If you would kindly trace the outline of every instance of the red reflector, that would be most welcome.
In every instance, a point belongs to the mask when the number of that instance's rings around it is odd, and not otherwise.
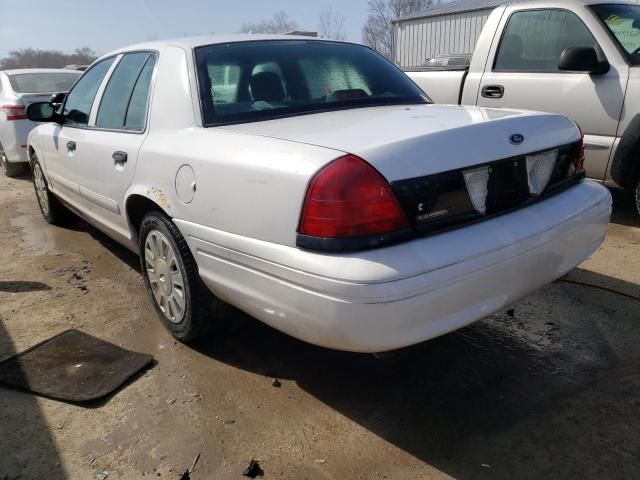
[[[6,115],[6,121],[22,120],[27,118],[25,111],[26,110],[25,106],[21,105],[1,105],[0,109],[3,110]]]
[[[359,157],[347,155],[332,162],[317,173],[313,178],[308,188],[302,212],[299,233],[303,235],[327,238],[335,238],[358,237],[386,233],[409,228],[409,224],[388,183],[376,170]]]

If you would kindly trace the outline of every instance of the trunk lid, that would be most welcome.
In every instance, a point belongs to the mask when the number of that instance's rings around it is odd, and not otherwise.
[[[552,114],[472,107],[426,105],[367,108],[303,116],[225,127],[242,132],[316,145],[336,150],[336,158],[345,153],[357,155],[373,166],[386,178],[415,232],[422,234],[462,225],[529,204],[563,186],[568,179],[579,180],[572,168],[580,154],[581,138],[579,130],[573,122],[565,117]],[[543,192],[532,191],[530,185],[531,178],[539,179],[539,173],[529,175],[530,164],[539,160],[546,162],[547,182]],[[544,159],[553,158],[553,165]]]
[[[432,105],[392,106],[344,110],[221,127],[226,129],[320,146],[359,156],[371,164],[391,182],[434,174],[544,150],[571,143],[579,139],[579,132],[574,123],[565,117],[553,114],[473,107]],[[509,140],[515,134],[525,137],[521,144],[514,144]]]

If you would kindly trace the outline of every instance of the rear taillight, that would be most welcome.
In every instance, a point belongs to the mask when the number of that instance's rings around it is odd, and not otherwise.
[[[360,237],[390,233],[409,228],[409,223],[392,191],[388,182],[372,167],[359,157],[347,155],[332,162],[317,173],[310,182],[303,207],[299,229],[300,235],[333,239]]]
[[[22,105],[2,105],[0,108],[6,115],[6,120],[9,121],[22,120],[27,119],[26,112],[26,107]]]

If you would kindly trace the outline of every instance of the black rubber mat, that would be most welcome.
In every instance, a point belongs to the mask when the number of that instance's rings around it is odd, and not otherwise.
[[[114,391],[139,371],[153,361],[153,356],[129,351],[79,331],[74,329],[66,331],[0,363],[0,384],[28,391],[51,398],[73,402],[83,402],[100,399]]]

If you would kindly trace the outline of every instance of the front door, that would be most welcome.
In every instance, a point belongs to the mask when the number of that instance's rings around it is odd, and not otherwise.
[[[39,159],[45,169],[50,186],[55,193],[76,208],[80,208],[82,202],[79,190],[79,163],[77,143],[84,143],[88,130],[89,119],[96,95],[115,59],[108,58],[91,67],[77,82],[67,96],[64,108],[64,120],[62,124],[52,123],[40,126],[42,143],[38,147]]]
[[[584,21],[595,22],[595,19],[582,19],[572,12],[560,9],[540,9],[520,10],[513,7],[506,11],[501,23],[504,33],[497,47],[492,47],[494,62],[488,62],[478,93],[478,105],[489,107],[509,107],[557,113],[569,116],[579,124],[585,134],[587,174],[593,178],[604,179],[611,151],[615,140],[624,100],[624,94],[628,70],[626,64],[613,62],[610,72],[600,75],[559,71],[560,56],[566,48],[590,46],[599,51],[604,61],[605,55]],[[619,55],[614,53],[607,61],[619,60]]]

